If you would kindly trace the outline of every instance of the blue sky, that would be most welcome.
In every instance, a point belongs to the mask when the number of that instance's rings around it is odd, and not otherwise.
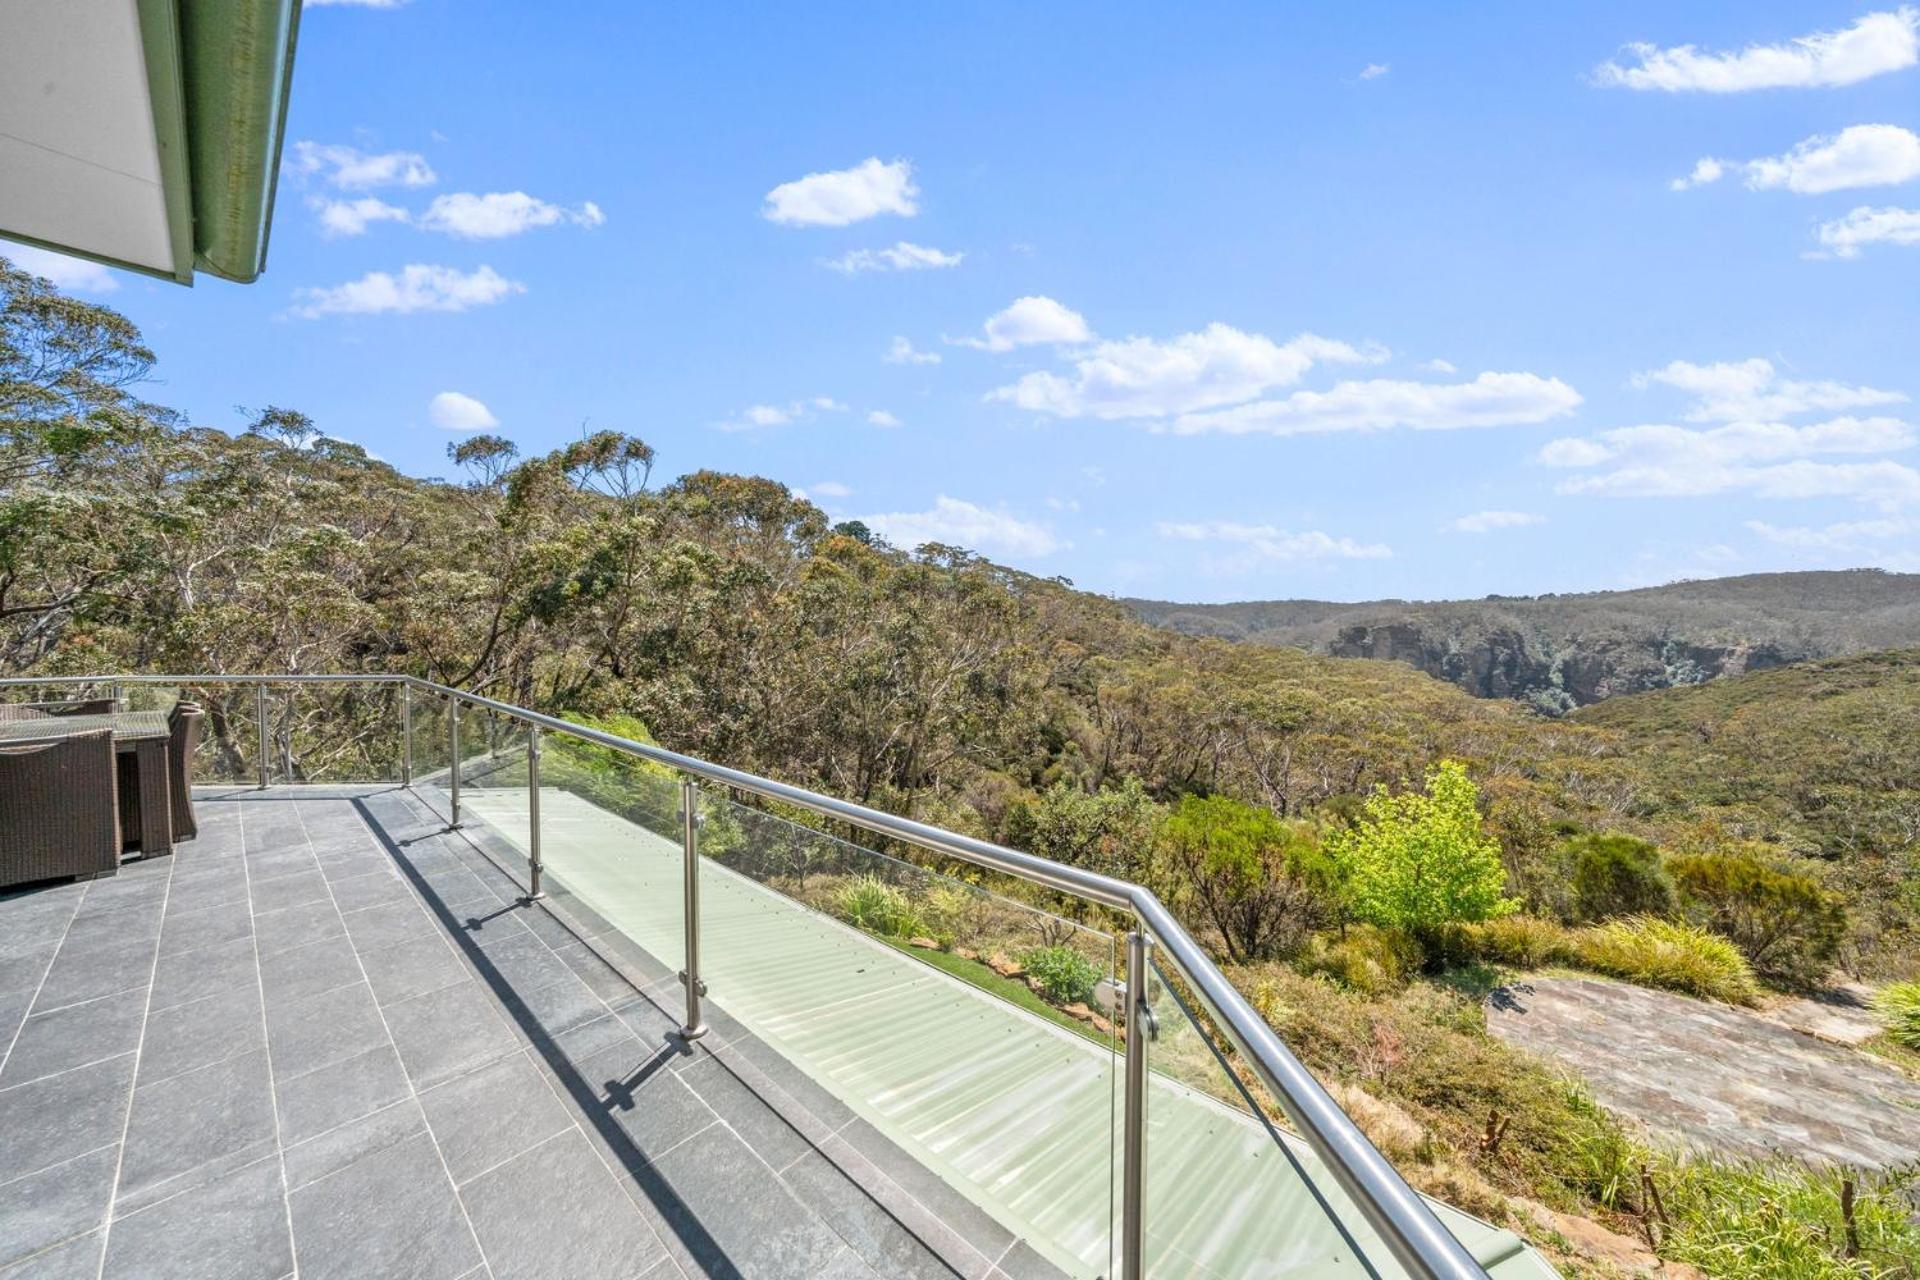
[[[1865,563],[1920,570],[1920,328],[1920,13],[1889,4],[1346,5],[566,6],[417,0],[391,5],[308,3],[267,275],[248,288],[205,278],[191,291],[101,269],[46,268],[135,318],[161,357],[153,395],[207,425],[238,428],[238,406],[286,405],[415,474],[446,474],[445,447],[481,422],[535,453],[589,428],[630,430],[657,446],[661,479],[706,467],[770,475],[904,543],[937,536],[1094,590],[1181,599],[1435,597],[1611,588],[1692,576]]]

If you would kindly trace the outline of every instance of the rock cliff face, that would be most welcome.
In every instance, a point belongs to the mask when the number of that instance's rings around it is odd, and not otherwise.
[[[1481,697],[1521,699],[1551,711],[1562,711],[1620,694],[1696,683],[1726,675],[1783,665],[1810,655],[1786,653],[1775,643],[1710,645],[1653,637],[1643,639],[1609,638],[1587,642],[1578,637],[1530,637],[1517,629],[1499,628],[1471,638],[1430,630],[1414,621],[1344,626],[1325,647],[1334,656],[1402,661]]]

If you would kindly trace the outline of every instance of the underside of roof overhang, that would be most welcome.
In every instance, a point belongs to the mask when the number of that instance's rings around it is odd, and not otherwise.
[[[299,0],[8,0],[0,6],[0,236],[187,284],[198,270],[243,283],[257,278],[264,266],[300,9]]]

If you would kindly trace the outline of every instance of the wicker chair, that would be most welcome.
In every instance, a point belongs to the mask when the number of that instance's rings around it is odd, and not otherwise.
[[[121,709],[118,698],[101,698],[38,702],[26,705],[46,712],[53,716],[78,715],[104,715],[115,714]]]
[[[0,703],[0,721],[14,722],[19,721],[43,720],[52,718],[50,713],[30,704],[18,703]]]
[[[0,745],[0,886],[66,876],[87,876],[118,871],[120,848],[114,741],[109,730],[58,738],[15,741]]]
[[[176,704],[169,717],[170,737],[168,754],[173,839],[177,841],[197,836],[197,825],[191,804],[191,791],[193,762],[199,739],[204,711],[198,704],[184,701]]]

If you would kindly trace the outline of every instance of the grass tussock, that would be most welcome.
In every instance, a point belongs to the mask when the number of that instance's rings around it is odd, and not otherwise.
[[[1644,916],[1612,921],[1585,931],[1578,938],[1577,959],[1582,966],[1626,981],[1734,1004],[1754,1004],[1760,989],[1749,963],[1732,942],[1692,925]]]
[[[1874,1007],[1885,1023],[1887,1039],[1906,1049],[1920,1051],[1920,981],[1894,982],[1881,990],[1875,998]]]
[[[1914,1216],[1915,1197],[1920,1197],[1920,1176],[1913,1168],[1880,1174],[1852,1173],[1775,1161],[1760,1163],[1669,1159],[1655,1162],[1655,1178],[1669,1223],[1661,1250],[1664,1257],[1691,1264],[1716,1280],[1892,1280],[1912,1276],[1920,1251],[1920,1223]]]

